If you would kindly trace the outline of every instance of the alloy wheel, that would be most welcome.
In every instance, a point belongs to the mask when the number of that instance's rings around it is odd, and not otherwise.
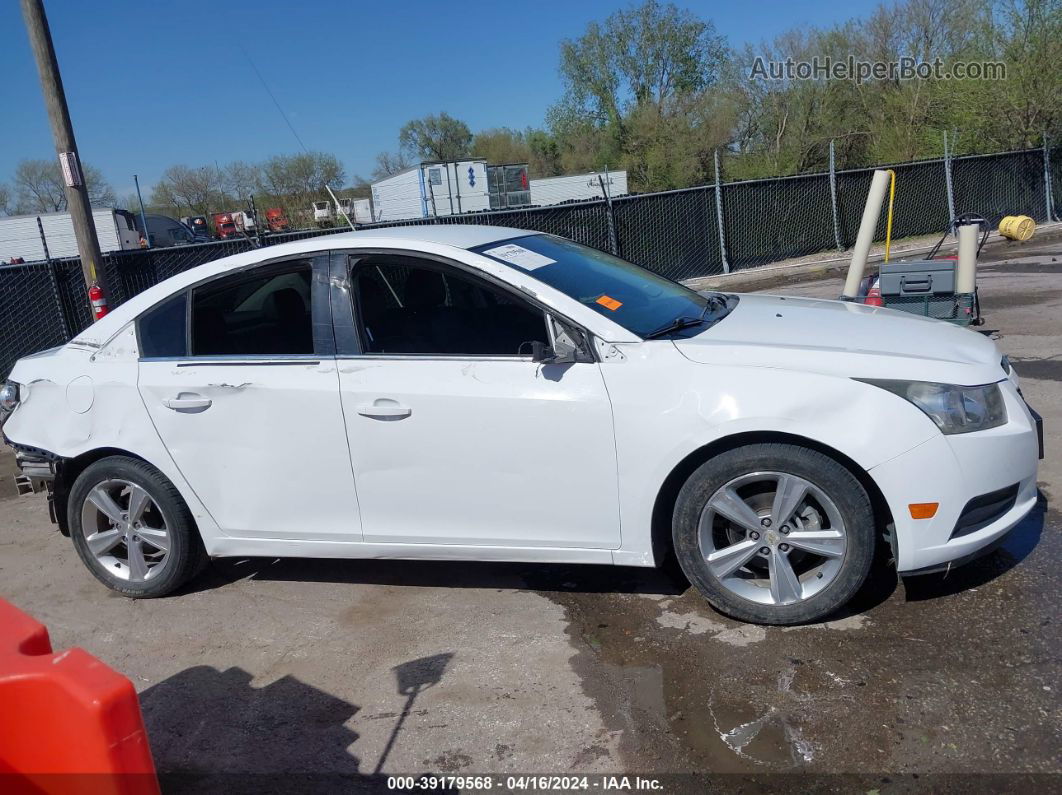
[[[784,472],[769,471],[745,474],[726,483],[709,498],[701,512],[698,529],[699,548],[709,570],[726,589],[741,597],[757,603],[771,605],[790,605],[810,599],[831,584],[841,570],[847,547],[847,534],[840,512],[833,500],[821,489],[806,479]]]
[[[143,582],[157,577],[166,565],[171,547],[171,535],[165,514],[144,488],[130,481],[122,479],[109,479],[99,483],[90,490],[83,503],[81,525],[87,548],[100,566],[112,576],[130,582]]]

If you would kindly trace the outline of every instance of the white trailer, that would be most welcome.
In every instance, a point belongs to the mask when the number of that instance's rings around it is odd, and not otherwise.
[[[45,241],[47,245],[47,255],[54,259],[75,256],[79,254],[71,216],[66,212],[59,212],[7,217],[0,217],[0,264],[7,263],[12,259],[21,259],[27,262],[46,260]],[[108,209],[93,209],[93,217],[101,252],[139,248],[139,237],[128,211]],[[43,228],[44,242],[40,236]]]
[[[373,222],[371,200],[364,198],[340,198],[337,203],[336,210],[336,221],[345,223],[344,214],[355,224],[368,224]]]
[[[392,221],[450,215],[490,209],[490,198],[485,159],[469,159],[459,161],[422,163],[372,184],[372,204],[375,221]]]
[[[578,200],[582,201],[604,198],[601,185],[602,180],[611,198],[627,194],[627,172],[622,170],[543,178],[530,180],[530,197],[532,206],[554,205],[567,201]]]

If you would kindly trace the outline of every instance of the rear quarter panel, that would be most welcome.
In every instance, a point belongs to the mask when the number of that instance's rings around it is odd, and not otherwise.
[[[114,448],[128,452],[155,466],[174,484],[188,505],[210,551],[210,539],[219,531],[212,518],[184,480],[154,428],[137,389],[139,351],[134,328],[131,322],[99,350],[73,344],[44,354],[20,359],[9,377],[21,385],[22,402],[4,424],[3,433],[12,442],[42,449],[65,458],[73,458],[102,448]]]

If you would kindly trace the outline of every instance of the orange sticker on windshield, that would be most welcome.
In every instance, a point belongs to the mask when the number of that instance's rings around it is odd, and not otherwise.
[[[601,295],[596,301],[596,303],[612,311],[616,310],[622,306],[622,302],[619,301],[606,295]]]

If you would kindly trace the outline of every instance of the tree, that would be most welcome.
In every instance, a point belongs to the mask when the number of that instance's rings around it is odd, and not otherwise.
[[[332,154],[316,152],[291,155],[281,155],[270,158],[260,166],[261,180],[266,193],[274,197],[290,197],[296,201],[307,202],[317,198],[328,198],[326,187],[337,189],[341,187],[346,178],[345,170],[339,160]]]
[[[242,202],[246,202],[248,197],[258,189],[261,183],[261,176],[259,166],[242,161],[234,161],[225,166],[222,171],[221,180],[222,187],[227,195]]]
[[[486,159],[488,163],[495,164],[526,163],[530,161],[532,152],[523,133],[507,128],[496,128],[479,132],[474,137],[471,152],[474,156]]]
[[[216,167],[204,166],[193,168],[183,165],[175,165],[166,169],[158,183],[152,188],[150,204],[173,209],[175,215],[207,215],[224,195]]]
[[[467,124],[443,112],[437,115],[430,115],[423,118],[409,121],[400,129],[399,140],[401,148],[411,156],[425,160],[452,161],[467,157],[470,153],[473,136]]]
[[[11,209],[11,194],[10,190],[6,184],[0,183],[0,215],[8,215]]]
[[[646,161],[652,150],[658,153],[651,156],[662,164],[670,135],[689,127],[682,119],[719,81],[731,53],[724,39],[716,33],[713,24],[673,5],[647,0],[639,6],[615,12],[601,23],[592,22],[581,37],[561,43],[560,69],[566,93],[550,113],[550,124],[565,168],[628,167],[634,187],[644,190],[685,184],[701,170],[668,169],[669,177]]]
[[[67,207],[64,178],[58,161],[27,159],[20,162],[16,168],[14,179],[16,194],[16,212],[23,214],[44,213],[65,211]],[[82,170],[88,191],[90,203],[93,207],[113,206],[116,200],[113,190],[100,171],[89,164],[83,162]]]
[[[527,130],[526,139],[530,152],[529,171],[532,177],[549,177],[561,174],[560,151],[557,139],[545,130]]]
[[[377,154],[376,159],[376,165],[372,173],[372,180],[377,181],[393,175],[405,170],[412,165],[402,152],[393,153],[391,152],[382,152]]]
[[[713,24],[671,4],[662,5],[654,0],[647,0],[640,7],[614,12],[601,24],[591,23],[582,37],[562,42],[560,72],[566,88],[565,100],[569,108],[582,111],[601,124],[621,125],[625,116],[636,107],[652,106],[661,115],[671,112],[673,99],[696,93],[716,82],[729,52],[725,39],[716,34]]]

